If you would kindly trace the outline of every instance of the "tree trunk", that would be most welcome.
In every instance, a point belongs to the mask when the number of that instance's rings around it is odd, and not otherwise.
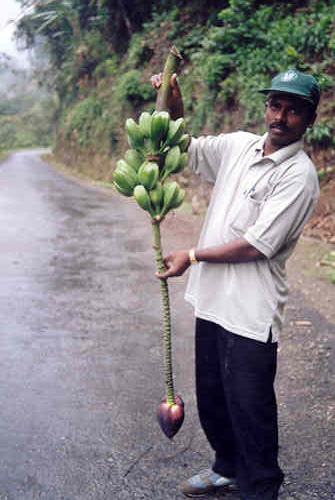
[[[130,38],[132,36],[133,32],[131,22],[127,14],[124,4],[122,0],[117,0],[119,6],[122,14],[123,19],[127,29]]]

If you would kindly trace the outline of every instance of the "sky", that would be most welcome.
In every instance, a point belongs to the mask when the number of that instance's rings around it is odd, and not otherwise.
[[[0,52],[4,52],[12,57],[16,59],[23,65],[27,64],[27,51],[17,51],[15,40],[13,38],[13,34],[15,30],[15,27],[12,23],[8,24],[8,21],[17,19],[20,13],[20,4],[14,0],[2,0],[1,4],[0,13]]]

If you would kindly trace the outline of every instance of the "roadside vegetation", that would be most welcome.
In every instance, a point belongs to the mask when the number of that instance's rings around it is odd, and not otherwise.
[[[18,26],[17,37],[29,47],[36,47],[48,54],[48,63],[40,74],[40,78],[48,81],[58,95],[59,108],[56,117],[57,132],[56,151],[70,160],[80,157],[100,155],[108,160],[105,168],[100,168],[97,176],[109,177],[115,157],[121,154],[124,147],[123,126],[127,116],[137,117],[143,109],[149,110],[154,107],[155,95],[149,83],[151,73],[161,70],[169,47],[174,43],[185,57],[180,78],[184,97],[186,118],[190,132],[196,134],[247,127],[256,132],[263,132],[263,98],[256,90],[267,85],[274,74],[289,67],[294,67],[317,76],[325,96],[321,105],[319,121],[307,136],[309,151],[334,148],[335,127],[333,94],[335,83],[335,2],[312,0],[286,3],[273,1],[238,0],[197,2],[165,1],[149,2],[145,1],[67,0],[40,0],[33,11],[26,11]],[[27,0],[20,2],[27,6]]]
[[[306,147],[319,169],[319,175],[322,187],[333,186],[335,175],[335,105],[334,97],[335,79],[335,2],[315,0],[280,2],[273,0],[209,0],[205,2],[176,0],[151,2],[143,0],[18,0],[26,9],[17,27],[17,36],[21,43],[38,51],[45,59],[45,64],[40,66],[39,80],[55,92],[57,105],[52,114],[53,126],[56,130],[54,151],[58,160],[81,174],[102,182],[109,182],[116,162],[123,155],[126,148],[124,128],[125,119],[131,116],[137,119],[142,111],[154,109],[155,94],[149,82],[151,74],[161,71],[169,49],[174,43],[184,56],[179,77],[185,104],[185,115],[188,129],[192,134],[211,133],[246,128],[257,133],[263,133],[264,97],[256,91],[267,85],[276,73],[291,67],[313,74],[319,81],[323,93],[316,125],[306,133]],[[329,195],[327,210],[334,214],[335,207]],[[42,115],[46,112],[41,101],[38,106]],[[13,125],[4,118],[5,129]],[[326,214],[320,207],[320,217]],[[330,234],[335,235],[335,224]]]
[[[56,109],[56,102],[54,97],[37,85],[34,79],[34,70],[29,70],[16,67],[15,63],[9,58],[3,56],[0,60],[0,73],[1,77],[0,92],[0,151],[2,155],[6,152],[14,149],[29,148],[39,146],[50,146],[52,142],[53,120],[53,115]]]

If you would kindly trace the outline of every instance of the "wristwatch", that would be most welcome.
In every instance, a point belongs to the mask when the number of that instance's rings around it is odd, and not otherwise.
[[[198,262],[198,260],[196,258],[195,254],[195,250],[193,247],[189,252],[189,260],[191,265],[192,265]]]

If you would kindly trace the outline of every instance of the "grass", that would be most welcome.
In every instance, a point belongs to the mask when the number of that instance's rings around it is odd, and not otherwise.
[[[334,245],[329,244],[315,238],[306,237],[302,237],[299,241],[296,249],[292,257],[293,260],[299,259],[299,266],[304,274],[305,276],[323,281],[329,282],[334,284],[335,278],[335,268],[331,265],[335,264]],[[329,262],[333,263],[330,265]]]
[[[1,162],[5,161],[8,157],[10,153],[10,151],[0,151],[0,162]]]

